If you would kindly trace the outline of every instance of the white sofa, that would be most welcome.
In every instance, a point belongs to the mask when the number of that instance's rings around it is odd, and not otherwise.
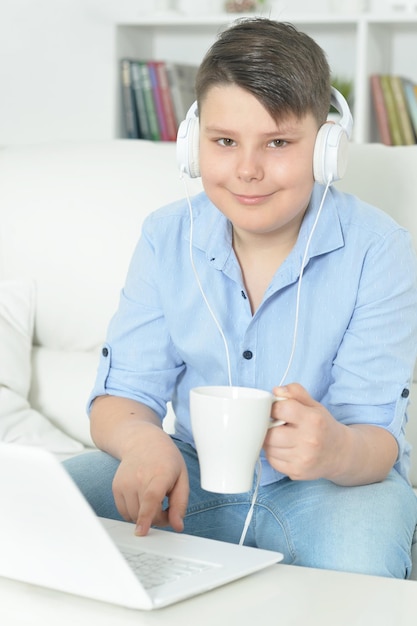
[[[119,293],[133,248],[139,235],[144,216],[155,208],[184,195],[184,187],[176,168],[175,144],[116,140],[96,143],[68,143],[7,147],[0,150],[0,440],[43,446],[62,456],[76,453],[92,445],[85,406],[95,375],[99,352],[109,320],[117,305]],[[393,148],[375,144],[351,145],[348,174],[337,186],[355,193],[386,210],[411,231],[417,247],[417,146]],[[417,395],[415,382],[411,395],[409,437],[415,448],[411,479],[417,489]],[[186,181],[192,194],[200,189],[200,180]],[[417,580],[417,549],[416,545],[414,576]]]

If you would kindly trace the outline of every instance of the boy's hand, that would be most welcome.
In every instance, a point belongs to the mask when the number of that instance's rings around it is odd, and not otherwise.
[[[188,500],[189,490],[188,474],[185,463],[181,454],[169,436],[157,426],[145,423],[140,425],[139,432],[135,442],[123,456],[113,482],[113,492],[117,509],[125,519],[136,523],[136,535],[146,535],[151,525],[165,526],[170,525],[175,530],[181,532],[183,528],[183,518],[185,514]],[[169,499],[169,507],[166,511],[162,511],[162,502],[166,495]]]
[[[267,458],[272,467],[295,480],[312,480],[322,478],[330,480],[340,485],[363,485],[384,480],[393,466],[398,455],[398,445],[393,435],[387,430],[376,425],[364,423],[345,425],[337,421],[324,406],[314,400],[301,385],[293,383],[281,388],[274,388],[274,395],[286,398],[285,402],[275,402],[272,411],[272,417],[287,422],[282,427],[269,429],[264,442],[264,447]]]
[[[279,428],[273,428],[268,431],[264,443],[264,449],[268,460],[272,467],[294,480],[311,480],[321,478],[327,478],[331,479],[338,474],[346,427],[335,420],[325,407],[313,399],[301,385],[293,383],[283,387],[278,387],[273,390],[275,396],[286,398],[286,402],[278,402],[273,405],[272,414],[274,419],[284,420],[286,424]]]

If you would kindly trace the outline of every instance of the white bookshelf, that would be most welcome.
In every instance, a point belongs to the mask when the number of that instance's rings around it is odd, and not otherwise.
[[[348,78],[353,81],[354,93],[353,113],[355,122],[354,131],[354,140],[361,143],[378,140],[372,106],[369,85],[369,74],[374,73],[397,73],[408,77],[417,82],[417,13],[378,15],[371,14],[349,15],[334,15],[312,14],[282,15],[281,19],[292,23],[313,37],[326,52],[333,74],[341,78]],[[173,13],[164,15],[144,16],[131,21],[116,24],[116,67],[123,56],[143,58],[156,58],[178,62],[189,62],[198,64],[220,30],[233,21],[238,16],[229,14],[186,16]],[[121,134],[119,88],[116,97],[119,122],[116,132],[117,136]]]

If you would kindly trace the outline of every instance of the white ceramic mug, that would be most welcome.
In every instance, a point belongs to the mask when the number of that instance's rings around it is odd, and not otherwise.
[[[283,400],[266,391],[253,388],[230,386],[206,386],[190,389],[190,410],[192,430],[199,459],[202,489],[219,493],[240,493],[248,491],[252,488],[255,467],[268,428],[279,426],[285,422],[271,419],[271,409],[274,401]]]

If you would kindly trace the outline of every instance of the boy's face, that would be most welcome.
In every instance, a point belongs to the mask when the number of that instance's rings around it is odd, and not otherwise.
[[[232,223],[236,234],[247,235],[277,235],[284,234],[296,237],[311,195],[313,184],[313,151],[318,128],[315,118],[311,113],[300,119],[293,117],[275,121],[259,101],[250,93],[235,85],[218,85],[208,91],[200,108],[200,169],[205,190],[209,198]]]

